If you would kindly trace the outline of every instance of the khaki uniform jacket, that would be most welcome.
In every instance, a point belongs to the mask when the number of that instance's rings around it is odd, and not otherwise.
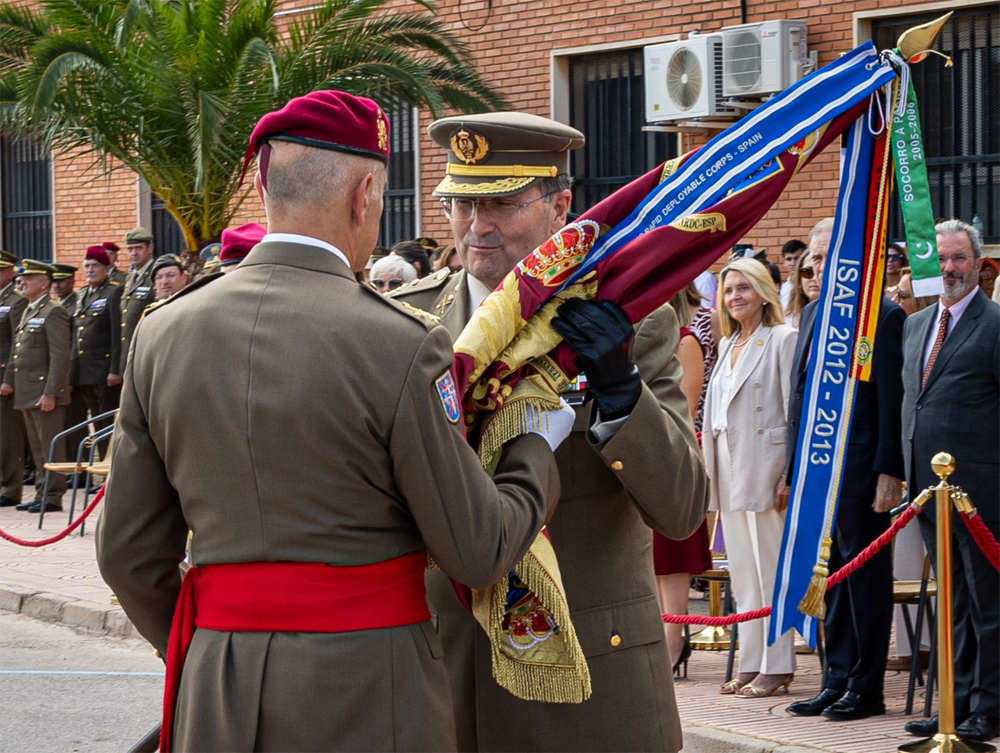
[[[669,304],[650,315],[637,328],[634,352],[645,385],[639,403],[614,436],[601,445],[588,440],[592,403],[578,407],[573,434],[556,452],[563,496],[548,529],[556,552],[574,624],[589,665],[594,695],[582,704],[547,704],[519,701],[493,681],[488,637],[459,605],[450,586],[434,573],[428,573],[430,606],[437,613],[456,706],[460,749],[491,751],[679,750],[681,731],[672,685],[672,673],[656,596],[650,527],[677,541],[693,533],[705,518],[709,490],[685,396],[680,389],[681,368],[675,353],[680,331]],[[455,338],[467,324],[469,299],[465,271],[449,276],[440,272],[396,291],[395,297],[440,316],[441,322]]]
[[[69,318],[65,310],[51,300],[46,294],[26,308],[15,334],[10,362],[5,372],[4,380],[14,386],[14,408],[20,410],[33,410],[43,394],[55,396],[57,405],[67,405],[71,402],[68,388],[69,354]]]
[[[492,481],[448,416],[434,382],[449,369],[453,356],[448,332],[358,284],[345,264],[328,251],[307,244],[265,243],[256,246],[236,272],[193,284],[147,314],[136,331],[113,442],[112,469],[97,534],[97,563],[138,630],[162,653],[166,647],[190,527],[192,564],[271,561],[322,562],[345,566],[374,563],[425,549],[456,579],[481,588],[496,580],[524,554],[558,493],[556,464],[543,438],[532,434],[512,444]],[[174,739],[178,750],[449,750],[455,747],[451,704],[439,640],[430,622],[395,628],[334,634],[196,632],[183,674]]]
[[[112,267],[107,278],[122,286],[126,285],[128,275],[116,267]]]
[[[70,327],[73,323],[72,319],[75,315],[78,303],[78,291],[73,291],[65,298],[57,302],[68,314],[70,318]]]
[[[109,278],[96,288],[86,287],[78,291],[78,304],[74,319],[75,323],[70,379],[72,385],[105,385],[108,374],[113,372],[111,366],[120,363],[121,329],[120,305],[122,288]]]
[[[135,330],[146,308],[155,302],[155,292],[152,280],[152,267],[154,259],[151,258],[141,270],[133,270],[128,276],[123,288],[121,303],[121,344],[118,353],[118,361],[111,363],[110,373],[122,374],[127,362],[131,340]]]
[[[27,299],[17,291],[12,281],[0,291],[0,375],[3,375],[9,361],[14,340],[14,332],[19,325],[24,311],[28,304]]]

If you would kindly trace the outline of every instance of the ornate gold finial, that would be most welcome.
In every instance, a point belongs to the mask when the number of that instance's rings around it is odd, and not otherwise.
[[[932,49],[934,42],[942,27],[954,13],[949,12],[939,18],[924,24],[913,27],[907,30],[898,38],[897,46],[902,57],[910,63],[917,63],[924,59]]]
[[[945,452],[940,452],[935,455],[931,461],[932,470],[936,473],[942,481],[946,481],[949,476],[955,471],[955,460],[953,456]]]

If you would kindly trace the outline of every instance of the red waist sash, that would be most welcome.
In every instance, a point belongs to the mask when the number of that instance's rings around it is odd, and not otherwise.
[[[189,569],[183,581],[173,619],[167,656],[163,714],[159,750],[163,753],[171,751],[171,733],[181,676],[186,655],[196,628],[242,632],[320,632],[329,633],[388,628],[430,620],[424,585],[425,553],[420,551],[382,562],[353,567],[333,566],[322,563],[268,563],[264,562],[217,564]]]

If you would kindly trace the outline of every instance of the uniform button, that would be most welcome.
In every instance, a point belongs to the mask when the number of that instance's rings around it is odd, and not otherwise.
[[[761,387],[761,383],[757,382],[755,382],[754,385],[755,388],[759,388]]]
[[[122,342],[125,342],[126,339],[125,336],[122,336],[121,339]]]
[[[44,376],[42,376],[38,378],[38,381],[42,381],[44,380]]]
[[[78,325],[78,331],[80,331],[84,330],[84,326],[80,325],[79,327]]]
[[[762,412],[762,406],[759,405],[755,407],[757,412]]]
[[[762,435],[763,434],[763,430],[762,428],[758,428],[756,431],[756,432],[758,435]]]
[[[922,404],[917,404],[916,408],[917,410],[921,410],[922,408]]]
[[[18,355],[16,354],[12,357],[15,359],[19,358],[18,357]]]
[[[20,347],[21,343],[18,341],[14,343],[16,347]]]
[[[623,462],[616,460],[611,463],[611,468],[616,471],[621,471],[623,468]]]
[[[620,645],[622,641],[621,637],[617,634],[613,634],[610,639],[610,646],[616,647]]]
[[[127,325],[126,324],[125,322],[122,322],[120,326],[123,328]]]
[[[83,350],[79,350],[78,353],[80,355],[82,355],[84,351]]]
[[[14,368],[14,371],[15,373],[19,370],[16,368]]]

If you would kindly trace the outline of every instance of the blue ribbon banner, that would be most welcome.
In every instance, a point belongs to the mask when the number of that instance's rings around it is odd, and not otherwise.
[[[796,628],[815,649],[815,619],[798,611],[818,560],[828,504],[838,498],[856,383],[850,376],[861,290],[865,243],[865,230],[874,139],[862,117],[849,130],[847,147],[841,167],[840,190],[830,245],[824,266],[823,279],[810,350],[797,450],[770,620],[769,645],[790,628]]]
[[[624,220],[597,240],[587,258],[562,287],[567,287],[594,268],[603,257],[624,247],[637,237],[662,225],[669,224],[713,205],[749,179],[769,161],[891,81],[896,75],[891,65],[881,61],[871,42],[867,42],[797,82],[717,136],[697,152],[664,181]]]

